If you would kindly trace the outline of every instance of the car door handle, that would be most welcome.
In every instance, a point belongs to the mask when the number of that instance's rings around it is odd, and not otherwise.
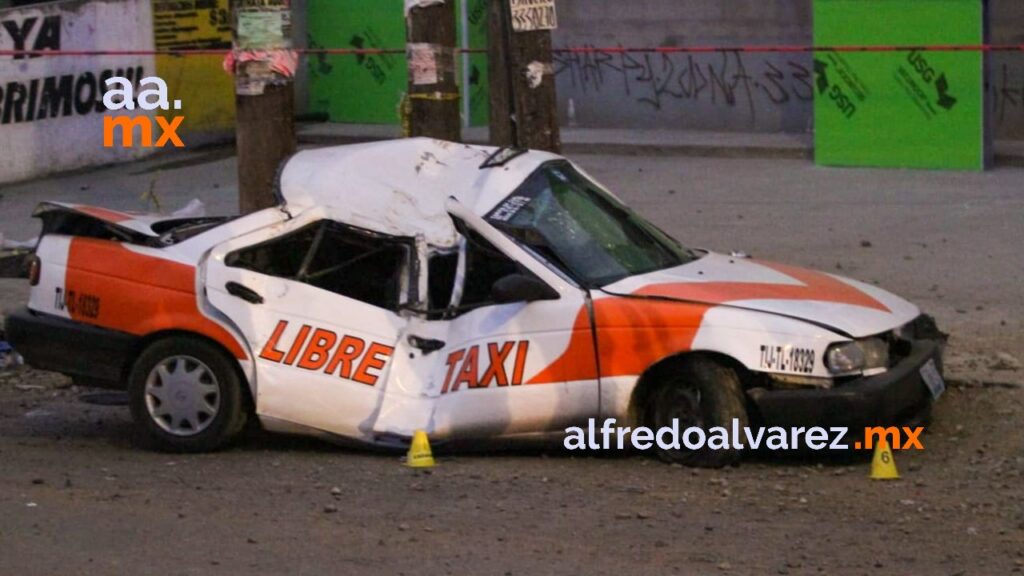
[[[264,298],[253,290],[235,282],[228,282],[226,285],[226,289],[229,294],[256,305],[264,303]]]
[[[412,335],[410,335],[407,340],[411,346],[420,350],[426,355],[428,355],[433,352],[443,349],[446,345],[444,341],[433,339],[427,339]]]

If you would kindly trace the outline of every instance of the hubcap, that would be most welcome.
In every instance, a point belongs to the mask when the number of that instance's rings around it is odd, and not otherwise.
[[[701,408],[701,396],[699,391],[679,388],[675,388],[666,394],[665,405],[662,410],[664,420],[661,425],[670,425],[673,419],[678,420],[680,432],[689,427],[703,427],[703,418]]]
[[[218,412],[220,400],[220,389],[216,378],[210,368],[197,359],[189,356],[172,356],[158,363],[148,375],[145,386],[145,402],[149,413],[154,422],[168,433],[178,436],[190,436],[200,433],[211,424]]]

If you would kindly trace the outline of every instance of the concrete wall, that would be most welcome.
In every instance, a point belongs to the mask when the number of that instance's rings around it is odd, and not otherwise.
[[[600,53],[589,55],[558,55],[555,62],[561,112],[565,116],[572,98],[579,127],[607,127],[775,132],[809,132],[813,114],[812,67],[810,54],[624,54]],[[756,44],[811,44],[811,0],[632,0],[626,3],[608,0],[558,0],[560,28],[555,35],[555,46],[639,47]]]
[[[990,76],[987,88],[990,92],[992,123],[997,139],[1024,140],[1024,53],[1018,52],[993,53],[990,60]],[[1024,44],[1024,0],[990,0],[991,43],[1004,44],[1020,45]]]
[[[103,148],[103,106],[104,80],[112,76],[124,76],[135,82],[155,73],[154,58],[131,56],[17,58],[3,55],[0,59],[0,158],[0,183],[21,180],[47,173],[136,158],[149,152],[143,149]],[[127,47],[151,50],[153,46],[152,19],[149,2],[130,0],[76,0],[0,10],[0,49],[112,50]]]
[[[617,54],[557,55],[555,64],[563,122],[568,124],[569,100],[574,103],[576,124],[582,127],[777,132],[810,132],[813,128],[811,55],[734,53],[685,55]],[[122,57],[26,58],[0,57],[0,183],[57,171],[133,158],[145,151],[102,147],[101,79],[105,75],[146,76],[157,73],[168,79],[173,97],[192,107],[183,130],[188,145],[204,140],[195,136],[231,137],[234,104],[230,78],[220,72],[219,57],[194,58],[194,67],[172,58]],[[811,44],[812,35],[812,0],[558,0],[560,28],[555,34],[555,46],[650,46],[765,44]],[[54,39],[62,49],[153,48],[152,0],[69,0],[0,10],[0,19],[21,31],[30,18],[26,48],[32,48],[48,18],[58,22]],[[997,139],[1024,139],[1024,53],[992,54],[988,86],[992,126]],[[199,12],[185,9],[173,15],[176,34],[168,46],[191,47],[225,45],[226,28],[213,24],[209,7]],[[1024,0],[990,0],[991,38],[993,43],[1024,44]],[[293,0],[295,44],[307,46],[307,0]],[[309,70],[302,64],[296,82],[298,111],[306,110]],[[0,49],[16,48],[15,40],[6,27],[0,25]],[[55,112],[41,113],[43,99],[59,102]],[[70,82],[71,98],[63,98],[64,82]],[[200,25],[194,30],[186,25],[192,18]],[[217,0],[222,9],[229,0]]]
[[[677,55],[603,53],[555,56],[560,110],[564,123],[569,123],[569,100],[574,104],[576,124],[581,127],[774,132],[809,132],[813,130],[812,64],[810,54],[732,53]],[[640,47],[707,45],[711,46],[797,44],[812,44],[812,0],[631,0],[627,2],[608,0],[558,0],[560,28],[555,34],[555,46]],[[993,128],[997,139],[1024,139],[1024,53],[1007,53],[992,55],[990,84]],[[1020,0],[990,0],[992,42],[1024,44],[1024,3]]]

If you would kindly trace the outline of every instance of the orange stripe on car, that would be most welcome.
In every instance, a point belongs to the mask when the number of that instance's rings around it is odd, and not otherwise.
[[[758,262],[762,266],[770,268],[793,278],[802,284],[755,283],[745,282],[699,282],[656,284],[642,287],[634,294],[645,296],[659,296],[717,304],[746,300],[796,300],[829,302],[854,305],[890,313],[888,307],[855,287],[832,276],[796,267],[774,263]]]
[[[118,223],[134,219],[133,215],[122,212],[96,207],[81,205],[77,205],[73,208],[80,212],[107,222]]]
[[[568,348],[561,357],[530,379],[527,384],[543,384],[593,379],[597,379],[597,368],[590,319],[585,306],[579,311],[573,327]],[[521,369],[518,365],[516,370],[520,372],[521,379]]]
[[[199,310],[195,288],[196,270],[191,266],[134,252],[117,242],[87,238],[73,238],[70,245],[65,283],[67,293],[96,299],[97,306],[85,311],[69,305],[68,310],[73,320],[135,335],[142,336],[166,330],[181,330],[205,336],[221,344],[238,359],[247,359],[247,354],[237,340],[224,328],[203,315]]]
[[[633,295],[672,298],[680,301],[623,298],[619,297],[602,298],[594,301],[594,315],[597,326],[597,342],[600,355],[600,376],[607,377],[637,375],[661,359],[689,350],[707,311],[719,304],[753,299],[819,301],[847,304],[888,312],[889,308],[868,294],[830,275],[781,264],[758,262],[801,282],[797,284],[738,282],[697,282],[652,284],[636,290]],[[598,377],[587,311],[584,307],[578,314],[568,348],[562,356],[530,380],[530,385],[594,379]]]
[[[597,325],[597,342],[600,353],[601,376],[607,377],[639,374],[657,360],[690,348],[705,313],[711,306],[684,303],[618,298],[606,298],[594,301],[594,313]],[[589,329],[589,319],[585,308],[578,314],[568,349],[562,356],[530,380],[529,385],[594,379],[598,377],[597,364],[594,358],[594,341]]]

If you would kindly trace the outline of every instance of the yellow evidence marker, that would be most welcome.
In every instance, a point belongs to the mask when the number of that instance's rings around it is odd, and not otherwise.
[[[895,462],[892,450],[886,439],[883,437],[875,447],[871,468],[870,478],[877,480],[891,480],[900,478]]]
[[[406,459],[406,465],[411,468],[427,468],[434,467],[436,463],[433,457],[432,452],[427,435],[424,431],[418,430],[414,434]]]

